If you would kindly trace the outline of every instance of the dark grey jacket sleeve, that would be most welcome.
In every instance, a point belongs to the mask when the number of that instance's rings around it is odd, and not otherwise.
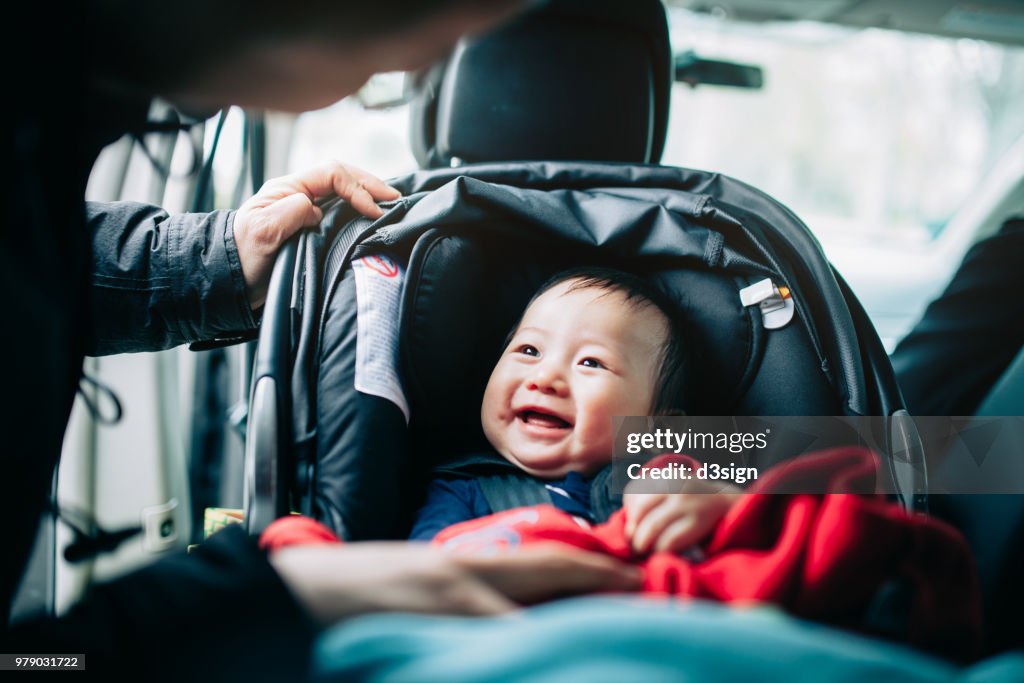
[[[232,230],[235,211],[224,211],[170,216],[160,208],[135,202],[86,203],[86,218],[92,241],[92,275],[91,279],[92,335],[86,348],[89,355],[158,350],[256,327],[248,301]]]

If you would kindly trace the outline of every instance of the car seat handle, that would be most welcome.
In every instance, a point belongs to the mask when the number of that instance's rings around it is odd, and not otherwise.
[[[275,519],[287,514],[289,510],[284,467],[290,441],[290,361],[292,340],[289,302],[292,295],[294,273],[300,234],[287,241],[278,254],[271,275],[253,368],[252,391],[250,396],[249,417],[245,448],[245,472],[243,501],[246,527],[250,534],[259,534]]]

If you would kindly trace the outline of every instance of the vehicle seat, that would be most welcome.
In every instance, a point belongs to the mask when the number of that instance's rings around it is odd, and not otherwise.
[[[447,60],[415,76],[410,115],[410,140],[415,157],[422,168],[440,168],[471,163],[539,160],[614,161],[636,163],[658,163],[666,137],[672,79],[672,58],[664,8],[659,0],[624,2],[616,0],[557,0],[545,3],[479,40],[463,40]]]
[[[544,4],[535,14],[477,44],[464,44],[445,66],[424,75],[440,79],[421,91],[412,130],[423,130],[420,160],[440,168],[411,174],[392,182],[405,196],[375,223],[337,202],[325,206],[322,228],[282,254],[276,284],[287,288],[268,296],[260,348],[278,346],[277,359],[256,364],[254,402],[273,396],[273,409],[287,428],[266,428],[267,434],[251,441],[279,443],[280,453],[292,452],[286,465],[268,466],[264,492],[289,483],[297,507],[329,525],[342,539],[403,538],[430,469],[446,460],[477,452],[486,445],[479,427],[479,399],[501,343],[533,290],[553,272],[580,263],[602,263],[649,276],[668,286],[694,329],[699,415],[892,415],[903,407],[889,363],[868,320],[807,229],[787,208],[752,187],[715,173],[644,164],[657,158],[664,143],[671,58],[667,45],[667,23],[659,0],[631,3],[565,1]],[[372,254],[385,254],[408,269],[400,296],[400,377],[409,402],[408,426],[402,409],[386,399],[355,390],[355,357],[358,336],[356,285],[351,260]],[[558,110],[579,124],[553,126],[549,99],[531,99],[522,88],[519,101],[506,96],[511,90],[472,86],[485,64],[515,61],[517,53],[549,55],[545,60],[525,60],[534,70],[507,79],[531,79],[541,91],[557,92],[560,104],[577,102],[576,89],[593,90],[598,84],[570,75],[589,68],[589,61],[553,62],[586,53],[587,27],[595,29],[590,50],[614,55],[606,28],[620,22],[637,30],[623,32],[634,45],[633,72],[616,70],[611,62],[601,102],[582,92],[581,101],[594,103],[590,110]],[[757,308],[741,305],[739,290],[766,278],[793,291],[794,323],[767,331]],[[568,22],[577,49],[559,56],[545,51],[553,24]],[[616,151],[620,159],[583,163],[577,159],[603,159],[614,138],[649,141]],[[524,156],[548,157],[538,140],[574,160],[510,163]],[[650,116],[617,120],[605,110],[645,107]],[[260,372],[277,377],[273,391],[259,393]],[[259,531],[266,516],[251,517],[250,530]],[[463,107],[477,112],[477,119],[460,118]],[[288,512],[278,500],[272,515]],[[492,159],[499,163],[450,164]],[[473,137],[467,128],[492,132]],[[643,81],[646,91],[625,86]]]

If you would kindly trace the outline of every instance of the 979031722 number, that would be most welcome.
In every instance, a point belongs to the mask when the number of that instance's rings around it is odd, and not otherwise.
[[[5,654],[0,656],[0,670],[76,670],[85,670],[85,660],[84,655],[77,654],[67,655],[37,655]]]

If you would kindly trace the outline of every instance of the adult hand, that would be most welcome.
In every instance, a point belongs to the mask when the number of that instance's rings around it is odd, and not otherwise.
[[[299,602],[315,618],[324,625],[349,617],[372,612],[393,611],[466,615],[492,615],[511,611],[523,603],[535,602],[548,597],[605,590],[636,590],[641,583],[638,571],[613,559],[566,548],[546,547],[525,548],[488,558],[450,555],[427,545],[404,543],[355,543],[342,546],[326,545],[288,547],[272,552],[270,561]]]
[[[642,587],[643,575],[639,569],[623,563],[609,556],[567,548],[559,544],[551,543],[524,547],[496,555],[452,555],[452,561],[516,603],[523,605],[533,604],[560,597],[598,592],[615,592],[636,591]]]
[[[322,212],[313,201],[334,194],[349,202],[357,210],[369,218],[376,218],[384,214],[376,202],[393,200],[400,197],[400,193],[376,177],[360,169],[337,162],[331,162],[304,172],[268,180],[258,192],[238,209],[234,218],[234,236],[251,306],[257,308],[263,304],[276,254],[285,241],[301,228],[318,224],[323,217]]]

